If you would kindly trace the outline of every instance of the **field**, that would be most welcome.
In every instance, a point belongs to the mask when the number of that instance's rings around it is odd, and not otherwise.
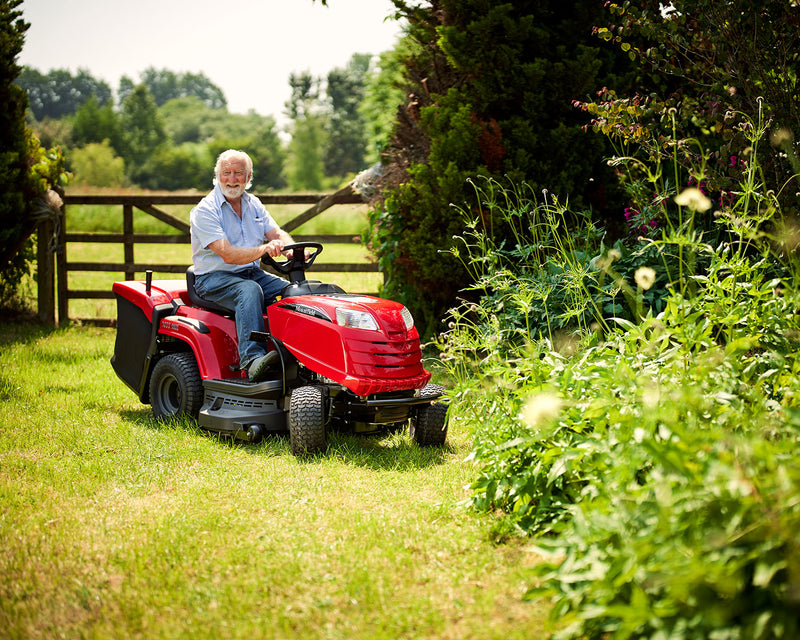
[[[334,434],[328,453],[305,461],[291,456],[286,438],[270,438],[258,445],[238,445],[206,435],[190,422],[158,423],[111,371],[114,329],[74,327],[56,330],[7,323],[0,325],[0,394],[3,416],[0,456],[0,638],[364,638],[545,638],[547,606],[521,600],[528,583],[527,568],[538,560],[522,540],[499,544],[496,520],[470,511],[462,504],[475,469],[466,459],[471,444],[457,417],[452,420],[448,446],[442,450],[419,449],[405,432],[376,439]]]

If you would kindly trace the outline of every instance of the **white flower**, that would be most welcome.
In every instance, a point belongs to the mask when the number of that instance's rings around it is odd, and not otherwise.
[[[524,422],[531,427],[537,427],[544,423],[554,420],[559,416],[563,403],[561,398],[556,394],[552,392],[543,392],[529,398],[522,410],[521,417]]]
[[[784,145],[789,144],[793,141],[793,135],[790,129],[781,128],[783,129],[778,129],[772,132],[770,139],[772,145],[776,147],[780,147]]]
[[[637,286],[643,290],[649,290],[654,284],[656,276],[655,271],[649,267],[640,267],[635,271],[634,278]]]
[[[674,198],[675,202],[680,206],[685,206],[696,212],[704,212],[711,208],[712,204],[709,198],[699,189],[695,187],[690,187],[683,191]]]

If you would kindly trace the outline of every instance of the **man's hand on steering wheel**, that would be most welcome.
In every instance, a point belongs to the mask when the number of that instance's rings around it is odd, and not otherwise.
[[[262,255],[261,259],[262,263],[266,264],[283,274],[288,274],[293,270],[300,268],[303,271],[312,265],[316,258],[322,250],[322,244],[315,242],[302,242],[284,245],[281,253],[288,259],[282,262],[277,262],[274,257],[270,252],[270,244],[280,241],[274,240],[267,244],[267,251]],[[302,260],[299,252],[302,251]]]
[[[274,258],[280,257],[282,255],[287,258],[292,257],[292,251],[284,249],[287,245],[280,239],[273,239],[266,243],[266,253],[270,256]],[[310,257],[311,253],[307,248],[304,252],[306,262]]]
[[[284,242],[279,239],[273,239],[266,243],[266,252],[269,256],[273,257],[278,257],[282,254],[284,254]]]

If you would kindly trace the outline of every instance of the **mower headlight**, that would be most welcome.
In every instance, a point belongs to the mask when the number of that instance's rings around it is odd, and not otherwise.
[[[407,308],[403,307],[401,314],[402,318],[403,318],[406,330],[410,330],[414,326],[414,322],[413,317],[411,313]]]
[[[336,308],[336,318],[337,324],[344,327],[355,328],[370,330],[378,330],[379,328],[375,319],[370,313],[352,309]]]

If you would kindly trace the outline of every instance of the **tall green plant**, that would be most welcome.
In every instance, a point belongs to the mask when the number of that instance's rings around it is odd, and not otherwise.
[[[25,113],[28,103],[26,93],[14,83],[21,70],[16,61],[24,42],[24,35],[29,26],[23,19],[19,6],[22,0],[3,0],[0,4],[0,248],[0,304],[7,305],[15,298],[19,284],[24,276],[29,273],[33,255],[33,246],[30,240],[42,213],[49,211],[48,205],[40,200],[51,186],[62,185],[66,179],[63,170],[63,159],[58,149],[43,150],[38,140],[25,125]]]
[[[142,168],[152,155],[165,145],[168,140],[163,121],[153,97],[145,84],[137,85],[131,94],[125,98],[122,104],[122,123],[125,133],[125,150],[123,154],[130,179],[134,182],[138,181]]]
[[[529,596],[553,598],[555,619],[563,626],[557,638],[790,638],[798,633],[800,550],[794,532],[800,520],[800,475],[796,474],[800,424],[800,323],[796,257],[778,201],[764,189],[756,161],[736,188],[736,198],[722,205],[715,217],[706,208],[706,197],[697,187],[661,197],[670,220],[657,239],[643,237],[636,242],[653,263],[629,275],[622,273],[625,256],[610,250],[589,261],[597,275],[551,282],[545,264],[575,265],[575,233],[566,241],[553,241],[560,231],[539,205],[521,226],[541,243],[527,250],[532,259],[512,261],[474,225],[467,262],[488,284],[480,301],[456,309],[442,343],[442,359],[455,381],[453,410],[475,429],[472,457],[477,469],[472,500],[476,509],[506,512],[509,523],[537,539],[543,554],[552,559],[537,571],[538,586]],[[604,314],[595,331],[575,322],[570,340],[552,333],[522,331],[534,289],[547,290],[545,314],[560,306],[578,317],[604,277],[617,284],[637,311],[628,318]],[[635,306],[662,276],[667,284],[660,311]],[[496,215],[518,216],[520,209],[496,194],[489,209]],[[757,146],[767,134],[756,124],[745,132]],[[569,280],[582,281],[581,298],[570,297]]]

